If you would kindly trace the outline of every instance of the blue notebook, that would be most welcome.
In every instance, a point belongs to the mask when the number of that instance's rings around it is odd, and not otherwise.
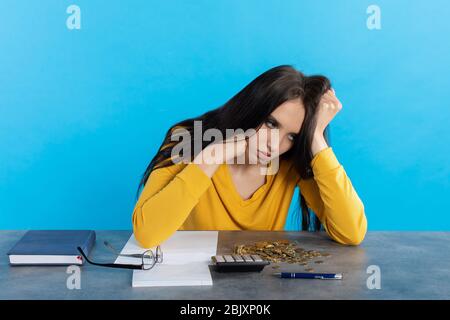
[[[83,264],[83,260],[77,249],[77,246],[81,247],[86,254],[88,256],[95,242],[96,236],[95,231],[91,230],[31,230],[26,233],[7,254],[8,254],[11,265],[62,265]]]

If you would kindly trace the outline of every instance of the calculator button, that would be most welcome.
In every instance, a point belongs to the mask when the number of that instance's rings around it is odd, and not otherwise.
[[[242,256],[245,262],[254,262],[254,261],[251,257],[250,255],[244,255]]]
[[[237,255],[233,255],[233,259],[234,258],[236,262],[244,262],[243,258],[241,256]]]
[[[215,256],[216,263],[217,262],[225,262],[225,260],[223,256],[219,255],[217,256]]]
[[[226,262],[235,262],[234,258],[230,255],[225,255],[223,256]]]
[[[251,256],[254,260],[256,262],[262,262],[263,260],[257,255],[251,255]]]

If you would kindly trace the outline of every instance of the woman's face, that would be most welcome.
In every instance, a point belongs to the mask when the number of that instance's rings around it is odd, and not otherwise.
[[[286,101],[274,110],[258,130],[257,133],[249,138],[249,144],[253,143],[257,146],[254,150],[249,152],[249,159],[255,163],[266,164],[272,159],[281,155],[289,150],[293,145],[293,141],[299,133],[305,116],[305,109],[301,99],[295,99]]]

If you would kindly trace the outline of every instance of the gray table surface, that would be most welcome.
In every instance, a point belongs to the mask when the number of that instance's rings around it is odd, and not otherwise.
[[[274,277],[272,273],[282,270],[303,272],[305,267],[297,265],[281,264],[280,269],[274,269],[272,265],[266,266],[262,272],[220,273],[211,270],[213,286],[165,287],[155,287],[135,288],[131,286],[132,270],[97,267],[87,264],[81,267],[81,289],[68,290],[66,283],[69,276],[66,266],[10,266],[6,253],[26,231],[0,231],[0,299],[190,299],[199,300],[258,299],[281,300],[304,299],[450,299],[450,232],[368,232],[363,243],[358,246],[344,246],[332,241],[324,232],[314,233],[305,232],[233,231],[219,231],[217,254],[231,253],[234,244],[275,239],[297,240],[302,248],[329,252],[331,256],[323,259],[323,264],[311,264],[316,272],[340,272],[344,274],[344,280],[324,280],[282,279]],[[106,231],[97,231],[97,240],[90,257],[102,261],[114,261],[115,256],[102,246],[103,240],[108,240],[119,249],[123,247],[131,235],[131,231]],[[368,289],[367,280],[372,274],[367,273],[367,268],[372,265],[379,266],[381,273],[381,289]]]

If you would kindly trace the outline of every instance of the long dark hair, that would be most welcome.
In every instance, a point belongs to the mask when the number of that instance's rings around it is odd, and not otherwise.
[[[328,78],[321,75],[306,76],[305,83],[305,95],[303,101],[305,109],[305,117],[300,131],[298,140],[288,152],[292,153],[291,157],[293,158],[297,171],[302,179],[313,179],[313,174],[310,164],[313,157],[311,147],[314,130],[316,126],[316,117],[320,99],[325,92],[331,88],[331,84]],[[300,192],[299,201],[302,214],[301,224],[302,222],[302,230],[315,231],[323,230],[321,223],[315,214],[310,211],[303,196]],[[328,145],[330,145],[329,132],[329,125],[324,130],[324,137]]]
[[[171,126],[167,132],[160,148],[147,167],[141,179],[137,192],[137,197],[145,185],[152,171],[159,168],[174,165],[171,156],[173,147],[179,142],[173,142],[171,138],[177,127],[188,131],[191,138],[188,142],[190,145],[188,149],[193,150],[193,146],[197,144],[202,145],[201,149],[190,153],[191,160],[212,141],[204,141],[194,133],[194,121],[201,121],[202,131],[212,128],[220,130],[223,136],[227,136],[227,129],[241,129],[245,131],[251,128],[258,129],[275,109],[284,102],[294,99],[301,99],[305,107],[305,118],[300,132],[290,150],[280,156],[280,162],[284,159],[293,159],[297,171],[302,179],[311,179],[313,175],[310,165],[312,159],[311,144],[316,123],[316,111],[320,98],[330,87],[330,81],[325,76],[307,76],[290,65],[281,65],[268,70],[257,77],[223,105],[199,116],[181,121]],[[300,192],[299,200],[302,213],[302,230],[308,230],[312,231],[321,229],[321,224],[319,220],[307,207],[304,197]],[[325,130],[325,138],[328,143],[328,130]],[[196,138],[201,140],[194,142]]]

